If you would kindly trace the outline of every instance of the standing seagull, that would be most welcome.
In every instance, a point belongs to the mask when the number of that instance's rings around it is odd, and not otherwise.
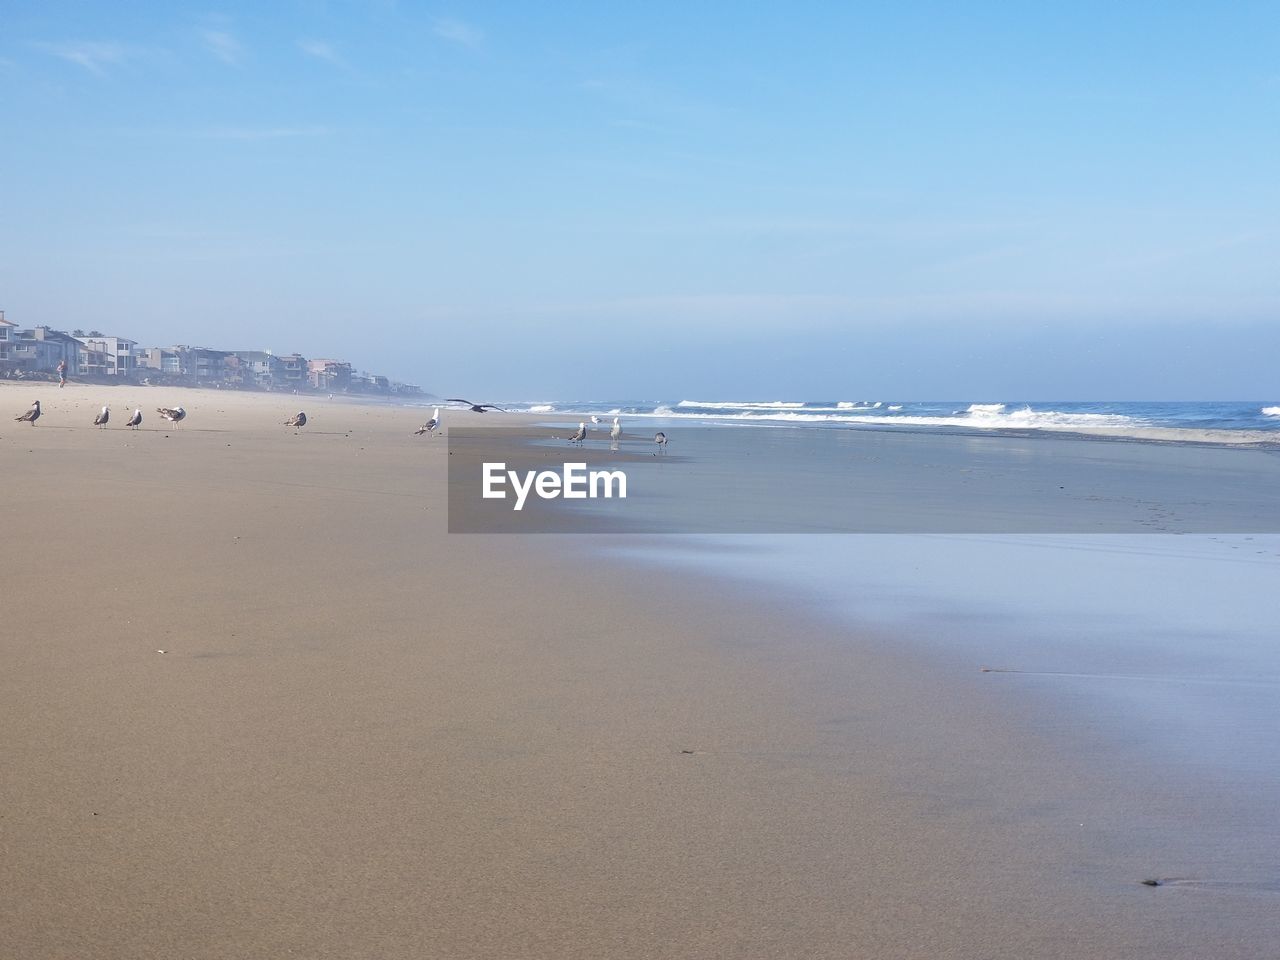
[[[296,429],[305,426],[307,422],[307,416],[304,412],[300,411],[292,418],[284,422],[284,425],[294,427]]]
[[[141,424],[143,417],[142,412],[140,408],[136,408],[132,416],[129,420],[126,425],[136,430]]]
[[[95,426],[105,427],[109,420],[109,407],[104,405],[101,409],[100,413],[96,416],[93,422]]]
[[[22,415],[14,418],[15,422],[30,422],[33,426],[35,422],[42,414],[41,405],[39,400],[33,402],[32,406]]]
[[[654,439],[660,453],[665,453],[668,440],[664,432],[658,432]]]
[[[619,417],[614,417],[613,421],[613,425],[610,431],[611,445],[611,449],[617,451],[622,431],[620,424]]]
[[[434,408],[433,417],[417,429],[414,433],[415,436],[425,433],[429,435],[434,435],[434,431],[439,429],[441,421],[440,418],[440,408]]]
[[[164,419],[176,424],[185,418],[186,412],[182,406],[178,406],[174,408],[157,408],[157,412]]]
[[[585,421],[580,423],[578,428],[573,435],[569,438],[569,442],[581,445],[585,439],[587,431]]]
[[[592,415],[591,418],[592,423],[598,425],[602,423],[602,419],[596,415]]]
[[[459,398],[446,398],[445,403],[460,403],[468,406],[471,411],[477,413],[484,413],[489,409],[493,409],[502,412],[506,412],[502,407],[492,404],[475,404],[470,401]]]

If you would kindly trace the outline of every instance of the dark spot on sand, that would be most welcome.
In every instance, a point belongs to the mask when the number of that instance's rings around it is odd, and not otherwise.
[[[1153,887],[1157,887],[1162,885],[1162,881],[1158,879],[1150,878],[1141,881],[1142,884],[1148,886]]]
[[[691,755],[695,753],[695,750],[686,749],[682,749],[680,753],[687,755]]]

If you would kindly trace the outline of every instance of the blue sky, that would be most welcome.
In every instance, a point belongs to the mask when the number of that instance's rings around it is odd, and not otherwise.
[[[525,3],[450,6],[372,1],[216,5],[9,3],[0,8],[0,305],[15,322],[94,327],[143,340],[335,355],[449,393],[512,397],[843,396],[1037,398],[1273,397],[1280,385],[1280,7],[1275,3],[649,4]]]

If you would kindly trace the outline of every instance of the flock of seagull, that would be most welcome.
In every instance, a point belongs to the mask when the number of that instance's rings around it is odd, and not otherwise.
[[[435,407],[431,418],[414,431],[415,436],[424,434],[433,435],[441,428],[441,407]],[[181,405],[174,407],[157,407],[156,411],[162,419],[177,424],[186,418],[186,411]],[[494,404],[477,404],[458,398],[448,398],[444,402],[462,404],[473,413],[484,413],[489,409],[508,412]],[[40,400],[35,400],[26,412],[13,419],[17,422],[27,422],[33,425],[43,414]],[[611,450],[617,450],[622,434],[620,418],[614,417],[610,432]],[[570,443],[581,446],[587,438],[588,430],[586,422],[582,421],[569,439]],[[105,404],[93,420],[94,427],[105,428],[110,421],[110,409]],[[283,422],[285,426],[295,427],[295,432],[307,424],[307,414],[300,410],[295,416]],[[143,421],[142,408],[136,408],[126,424],[129,428],[138,429]],[[659,453],[665,453],[667,441],[666,433],[658,432],[654,438]],[[599,416],[591,416],[592,422],[597,425],[603,423]]]
[[[469,411],[482,414],[491,409],[506,412],[504,408],[494,404],[477,404],[463,398],[446,398],[444,402],[460,404]],[[431,418],[414,431],[415,436],[426,434],[430,436],[441,428],[441,407],[435,407]],[[611,450],[617,451],[622,434],[622,430],[619,417],[614,417],[609,434],[611,442]],[[575,432],[568,439],[569,443],[580,446],[584,444],[589,433],[586,422],[582,421]],[[664,432],[658,432],[654,438],[659,453],[665,454],[668,439]],[[599,425],[604,421],[598,416],[593,415],[591,419],[594,424]]]
[[[176,424],[184,420],[188,414],[180,404],[174,407],[159,407],[155,410],[163,420]],[[43,414],[41,402],[37,399],[26,412],[14,418],[15,422],[27,422],[33,425]],[[93,425],[102,428],[106,427],[111,419],[109,406],[104,405],[93,420]],[[138,429],[143,421],[143,413],[141,408],[136,408],[126,424],[129,428]],[[288,426],[300,427],[306,425],[307,419],[305,412],[299,412],[296,416],[285,422]]]
[[[616,451],[619,446],[622,430],[619,417],[614,417],[609,434],[611,442],[610,449]],[[588,428],[586,422],[582,421],[575,432],[568,438],[570,443],[581,447],[588,438]],[[658,453],[665,453],[668,440],[664,432],[659,432],[654,436],[654,441],[658,446]],[[603,422],[599,416],[591,416],[592,423],[598,425]]]

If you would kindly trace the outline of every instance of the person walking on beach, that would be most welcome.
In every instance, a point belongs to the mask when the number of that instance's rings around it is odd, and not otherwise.
[[[59,378],[59,387],[61,388],[65,387],[66,381],[66,360],[64,358],[59,361],[56,368]]]

